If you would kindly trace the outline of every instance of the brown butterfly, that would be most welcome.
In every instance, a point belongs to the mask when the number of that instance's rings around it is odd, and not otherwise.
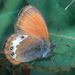
[[[18,14],[18,18],[15,24],[15,34],[13,34],[9,37],[7,39],[5,42],[3,47],[7,58],[12,64],[18,64],[22,62],[28,62],[33,60],[37,58],[41,58],[50,56],[50,54],[49,54],[51,50],[56,46],[54,44],[53,46],[50,42],[49,36],[47,28],[45,21],[43,17],[37,8],[36,8],[33,6],[29,5],[21,9],[20,13]]]

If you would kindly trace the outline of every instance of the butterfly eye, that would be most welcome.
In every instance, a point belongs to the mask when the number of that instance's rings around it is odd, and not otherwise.
[[[11,55],[12,57],[14,54],[14,52],[12,52]]]
[[[13,50],[13,47],[10,47],[10,50]]]
[[[25,36],[21,36],[22,40],[24,37]]]

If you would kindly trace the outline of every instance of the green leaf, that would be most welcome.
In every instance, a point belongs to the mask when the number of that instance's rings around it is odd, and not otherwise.
[[[67,1],[63,0],[45,0],[47,1],[43,0],[32,0],[34,1],[30,0],[25,1],[19,0],[14,1],[12,0],[11,1],[9,0],[7,1],[3,0],[1,5],[2,8],[0,8],[0,39],[3,39],[1,40],[0,41],[0,45],[1,47],[3,43],[6,38],[13,33],[14,33],[14,22],[15,24],[17,17],[18,12],[19,14],[20,9],[27,5],[32,5],[39,9],[39,10],[42,14],[47,24],[49,35],[50,33],[50,42],[57,45],[55,49],[52,52],[53,56],[53,60],[54,64],[52,62],[52,57],[45,58],[41,59],[36,59],[34,63],[33,62],[33,67],[37,69],[42,69],[44,70],[58,72],[59,70],[64,71],[62,70],[67,71],[71,69],[69,68],[74,68],[75,66],[75,10],[74,6],[75,8],[75,3],[72,3],[70,7],[69,5],[69,8],[65,10],[66,6],[72,1],[70,0]],[[25,63],[23,64],[30,65],[31,65],[31,61],[30,63]],[[63,46],[65,45],[69,45],[70,47],[70,48],[66,46]],[[59,31],[58,33],[58,29],[60,29]],[[56,34],[57,32],[57,36]],[[62,43],[63,45],[61,45]]]

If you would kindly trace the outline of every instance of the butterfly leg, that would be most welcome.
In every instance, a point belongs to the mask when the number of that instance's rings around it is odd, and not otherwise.
[[[51,54],[47,54],[47,57],[51,56],[52,59],[51,59],[54,66],[56,66],[53,60],[53,55]]]
[[[33,60],[33,62],[31,63],[31,67],[32,65],[35,61],[37,59]]]

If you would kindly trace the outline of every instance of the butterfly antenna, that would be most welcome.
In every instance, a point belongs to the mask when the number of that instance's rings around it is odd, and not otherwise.
[[[75,0],[74,0],[64,9],[66,10]]]
[[[57,35],[60,29],[59,27],[58,30],[56,34]],[[54,38],[53,42],[54,42],[56,38]]]
[[[69,45],[61,44],[55,44],[57,45],[61,45],[66,46],[70,48],[70,46]],[[60,29],[59,27],[58,30],[56,34],[57,35]],[[54,42],[56,38],[54,38],[53,42]],[[62,41],[62,37],[61,39],[60,43]]]
[[[63,38],[62,37],[60,43],[58,44],[55,45],[61,45],[66,46],[70,48],[70,46],[69,45],[61,44],[60,44],[62,41]]]
[[[72,48],[68,45],[62,44],[55,44],[57,45],[61,45],[66,46],[70,48]]]

